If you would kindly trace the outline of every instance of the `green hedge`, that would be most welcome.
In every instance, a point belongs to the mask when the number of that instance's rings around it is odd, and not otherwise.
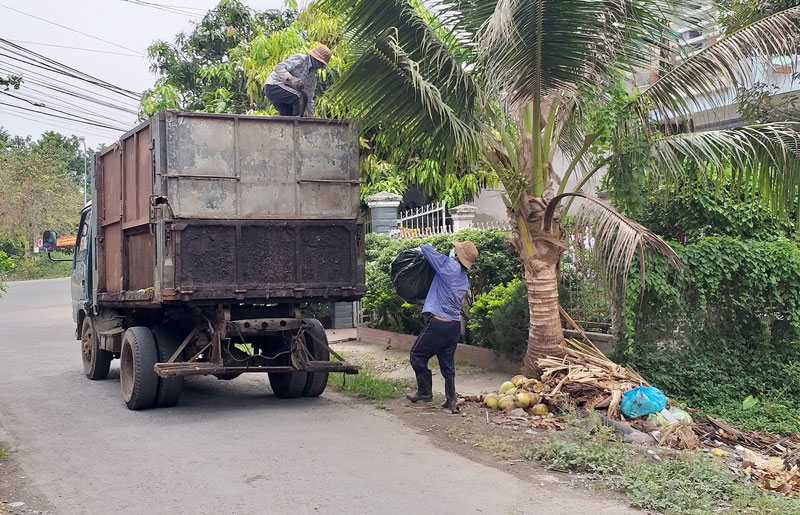
[[[800,414],[800,248],[796,242],[780,237],[767,241],[720,236],[703,238],[692,244],[674,247],[688,267],[685,283],[657,268],[648,274],[646,291],[641,295],[638,274],[634,273],[629,285],[620,354],[654,385],[690,405],[744,426],[786,432],[800,428],[796,416]],[[760,400],[754,407],[743,409],[742,400],[751,395]]]
[[[476,297],[470,309],[470,317],[468,322],[473,344],[493,349],[515,360],[521,360],[526,350],[529,325],[529,309],[527,301],[527,289],[523,280],[516,278],[508,283],[496,286],[489,291]]]

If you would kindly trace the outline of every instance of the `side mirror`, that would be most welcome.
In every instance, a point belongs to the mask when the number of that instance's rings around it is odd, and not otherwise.
[[[54,231],[48,231],[43,232],[42,245],[45,251],[52,252],[56,250],[57,242],[57,233]]]

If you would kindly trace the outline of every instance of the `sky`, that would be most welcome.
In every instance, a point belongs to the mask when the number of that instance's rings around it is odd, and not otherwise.
[[[145,49],[155,40],[160,39],[171,42],[180,31],[190,31],[199,17],[187,15],[212,8],[217,4],[217,0],[146,0],[151,4],[181,6],[186,14],[180,14],[123,0],[0,0],[0,38],[30,50],[121,88],[137,92],[152,87],[155,77],[150,71]],[[15,54],[7,45],[0,45],[0,76],[7,76],[9,71],[22,73],[24,81],[26,73],[31,80],[18,91],[0,92],[0,126],[14,135],[39,137],[46,129],[84,137],[89,148],[115,141],[122,132],[119,128],[129,129],[136,125],[138,101],[21,62],[19,48]],[[84,110],[86,117],[96,122],[99,116],[108,127],[87,126],[70,121],[31,113],[30,109],[44,111],[48,109],[31,105],[30,101],[44,103],[50,107],[74,114],[76,109]],[[45,84],[54,84],[94,99],[98,97],[105,102],[125,109],[113,109],[67,95],[48,94]],[[261,10],[283,7],[284,0],[243,0],[250,8]],[[84,50],[68,49],[44,44],[74,47]],[[42,19],[61,25],[57,26]]]

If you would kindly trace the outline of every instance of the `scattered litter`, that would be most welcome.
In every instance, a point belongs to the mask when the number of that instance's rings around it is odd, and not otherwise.
[[[714,448],[709,452],[713,455],[719,457],[727,457],[729,453],[719,448]]]
[[[23,502],[12,502],[8,504],[8,507],[13,508],[20,508],[24,506],[26,504]]]
[[[621,406],[622,413],[629,419],[634,419],[653,414],[659,413],[671,423],[678,421],[670,415],[665,410],[667,403],[666,397],[662,391],[654,387],[638,386],[625,392],[622,397]]]
[[[690,425],[681,422],[677,422],[664,429],[663,434],[659,441],[659,445],[681,450],[696,449],[700,446],[700,441]]]
[[[789,466],[779,457],[774,457],[765,458],[748,449],[745,449],[742,470],[745,474],[752,477],[754,482],[763,490],[774,491],[787,496],[793,496],[800,492],[800,473],[796,464]]]

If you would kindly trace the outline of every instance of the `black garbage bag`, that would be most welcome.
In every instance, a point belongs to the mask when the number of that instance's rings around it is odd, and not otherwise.
[[[420,248],[417,247],[400,252],[391,263],[391,280],[399,296],[407,302],[412,303],[423,304],[435,275],[435,271],[425,258]]]

